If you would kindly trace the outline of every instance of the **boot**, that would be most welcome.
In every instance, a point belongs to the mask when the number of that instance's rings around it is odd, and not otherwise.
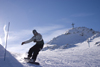
[[[26,57],[23,59],[30,59],[30,57]]]
[[[30,59],[29,62],[34,63],[36,61],[34,59]]]

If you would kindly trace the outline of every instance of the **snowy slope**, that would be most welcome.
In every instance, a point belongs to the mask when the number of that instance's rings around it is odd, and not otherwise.
[[[6,54],[7,52],[6,57],[5,62],[4,60],[4,51],[5,51],[2,45],[0,45],[0,67],[23,67],[23,65],[22,64],[18,62],[19,61],[15,59],[7,50]]]
[[[70,29],[63,34],[58,36],[54,38],[50,41],[48,42],[44,50],[48,48],[52,49],[51,48],[53,49],[58,48],[66,48],[67,46],[67,48],[71,47],[75,47],[76,45],[74,44],[85,42],[83,41],[89,40],[90,42],[89,38],[95,35],[95,37],[93,38],[98,37],[97,33],[98,35],[100,32],[95,31],[91,29],[84,27],[77,27],[75,28]]]

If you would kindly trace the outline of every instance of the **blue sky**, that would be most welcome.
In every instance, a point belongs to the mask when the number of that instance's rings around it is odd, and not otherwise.
[[[4,40],[3,39],[4,35],[4,31],[3,30],[4,26],[8,24],[9,21],[11,23],[10,28],[10,30],[8,44],[10,44],[9,48],[10,47],[13,45],[13,47],[20,45],[21,42],[30,38],[33,36],[32,32],[30,32],[34,29],[35,29],[42,34],[45,41],[46,42],[47,42],[58,35],[62,34],[63,33],[67,30],[72,27],[71,24],[74,23],[75,23],[75,27],[82,27],[82,26],[86,27],[91,28],[97,31],[100,31],[99,24],[100,26],[100,0],[0,0],[0,39]]]

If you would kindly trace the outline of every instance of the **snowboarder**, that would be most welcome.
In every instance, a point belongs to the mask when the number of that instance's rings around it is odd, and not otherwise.
[[[42,38],[42,35],[35,30],[31,31],[33,32],[34,36],[30,39],[26,41],[22,42],[22,44],[21,45],[32,42],[32,41],[37,43],[29,49],[28,53],[28,57],[23,59],[29,59],[29,62],[33,62],[33,64],[36,60],[37,56],[39,52],[43,47],[44,46],[44,42]]]

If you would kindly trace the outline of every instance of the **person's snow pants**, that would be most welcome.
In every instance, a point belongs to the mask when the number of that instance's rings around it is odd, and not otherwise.
[[[35,62],[37,57],[39,53],[39,52],[43,47],[44,43],[43,39],[42,41],[38,42],[32,47],[30,48],[28,53],[28,57],[32,57],[32,60],[33,58]]]

